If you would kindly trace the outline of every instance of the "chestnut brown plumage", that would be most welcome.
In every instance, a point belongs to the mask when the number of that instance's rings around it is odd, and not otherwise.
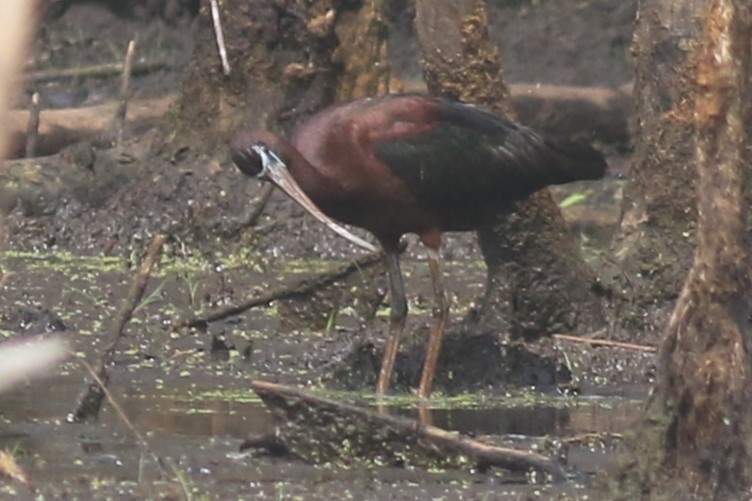
[[[231,156],[238,168],[247,175],[273,182],[310,212],[337,232],[364,248],[374,248],[328,218],[366,229],[376,237],[385,252],[390,289],[391,312],[389,334],[377,386],[377,394],[387,392],[407,314],[407,305],[398,257],[399,238],[406,233],[416,233],[427,248],[436,304],[435,320],[430,334],[418,395],[426,398],[430,393],[448,310],[441,274],[440,246],[442,233],[446,231],[468,231],[476,229],[492,216],[512,209],[514,203],[549,185],[604,177],[606,163],[602,154],[588,145],[548,137],[470,105],[420,94],[401,94],[358,100],[329,107],[313,116],[300,126],[289,142],[265,130],[239,131],[231,142]]]

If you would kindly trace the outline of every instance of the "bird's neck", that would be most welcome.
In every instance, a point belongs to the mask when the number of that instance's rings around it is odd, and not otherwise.
[[[330,176],[326,169],[322,166],[315,165],[310,162],[299,152],[294,148],[290,147],[285,155],[287,165],[290,173],[300,187],[317,206],[326,212],[326,206],[328,202],[336,198],[338,184],[336,178]]]

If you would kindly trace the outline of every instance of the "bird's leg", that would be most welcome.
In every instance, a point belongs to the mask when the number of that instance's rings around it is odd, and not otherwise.
[[[439,251],[433,248],[428,248],[429,263],[436,304],[434,311],[434,322],[431,328],[428,342],[426,350],[426,355],[421,380],[418,391],[418,396],[422,398],[428,398],[432,391],[432,384],[440,350],[446,322],[448,317],[448,303],[443,284],[441,265],[441,257]]]
[[[387,269],[390,291],[390,311],[389,336],[384,351],[376,392],[379,396],[385,394],[389,387],[401,337],[404,330],[407,313],[407,302],[399,262],[399,252],[386,252]]]

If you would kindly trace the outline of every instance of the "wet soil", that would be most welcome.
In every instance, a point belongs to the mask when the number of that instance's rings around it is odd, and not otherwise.
[[[522,447],[535,447],[561,454],[574,479],[565,485],[537,485],[501,472],[422,471],[361,465],[316,467],[293,461],[237,452],[245,435],[272,430],[271,418],[247,387],[249,378],[260,378],[328,392],[348,387],[347,396],[374,402],[368,379],[376,373],[365,361],[378,359],[388,318],[382,277],[361,277],[350,285],[353,298],[369,297],[375,306],[371,314],[346,300],[281,302],[209,325],[208,332],[173,332],[168,326],[178,318],[234,302],[254,292],[270,290],[333,267],[360,254],[346,242],[330,234],[276,193],[255,230],[240,227],[260,192],[258,185],[239,176],[225,158],[170,151],[151,159],[152,170],[92,198],[71,192],[10,213],[8,243],[0,258],[0,336],[8,338],[61,331],[76,356],[92,361],[104,344],[110,320],[128,290],[131,275],[153,233],[169,232],[172,239],[119,348],[112,376],[113,393],[155,454],[173,463],[165,476],[108,404],[99,424],[64,424],[86,372],[74,357],[44,379],[0,396],[0,448],[11,449],[35,481],[33,489],[0,479],[0,493],[25,498],[152,498],[165,497],[246,498],[263,495],[280,499],[406,499],[576,498],[590,493],[589,480],[609,462],[618,435],[630,426],[653,375],[653,354],[552,341],[543,349],[560,359],[571,376],[563,389],[557,381],[531,388],[543,372],[532,371],[532,378],[472,377],[446,365],[440,367],[442,392],[428,403],[434,424],[477,436],[486,436]],[[492,11],[493,23],[503,31],[504,62],[508,81],[619,86],[631,78],[626,54],[635,3],[598,0],[572,3],[549,0],[508,2]],[[121,16],[94,2],[73,4],[62,17],[40,29],[33,69],[119,61],[130,38],[137,32],[142,58],[170,63],[158,71],[135,75],[134,92],[138,97],[178,92],[181,68],[191,56],[191,23]],[[582,183],[554,190],[590,262],[597,267],[619,218],[621,182],[615,175],[601,183]],[[417,416],[417,404],[410,394],[421,359],[421,337],[430,321],[431,289],[422,249],[412,239],[404,260],[410,312],[408,328],[415,348],[404,354],[397,395],[385,401],[393,413]],[[474,235],[448,235],[444,246],[453,320],[470,315],[485,283],[485,272]],[[30,84],[51,108],[100,103],[117,95],[117,78],[82,78]],[[406,80],[418,77],[414,42],[408,35],[409,8],[394,1],[395,65]],[[367,374],[352,385],[340,368],[354,352],[366,355],[356,362]],[[497,366],[515,362],[514,346],[500,338],[490,361]],[[141,136],[120,157],[126,167],[148,153]],[[615,173],[627,160],[615,157],[610,160]]]
[[[582,476],[563,486],[523,485],[524,479],[494,472],[430,471],[357,465],[349,467],[315,467],[299,462],[237,452],[238,446],[248,433],[271,432],[274,424],[265,408],[239,383],[228,383],[227,378],[165,378],[161,386],[141,371],[117,370],[114,376],[119,383],[112,388],[134,425],[146,436],[151,451],[171,461],[184,476],[187,491],[196,498],[228,499],[268,496],[279,499],[331,499],[346,496],[356,499],[430,499],[441,495],[446,499],[494,499],[536,494],[544,498],[553,494],[586,495],[589,491]],[[30,499],[36,494],[58,499],[67,496],[74,499],[115,497],[125,499],[176,497],[185,489],[173,481],[160,480],[159,470],[149,452],[144,451],[110,406],[106,407],[99,424],[60,424],[79,388],[79,374],[71,373],[0,396],[3,421],[0,446],[13,451],[35,481],[34,489],[0,483],[0,492]],[[466,401],[460,409],[435,409],[431,413],[435,424],[479,437],[489,435],[506,437],[505,443],[523,447],[536,443],[546,448],[548,436],[583,436],[594,431],[621,433],[639,408],[639,401],[605,397],[576,400],[554,399],[513,405],[497,400]],[[586,476],[600,470],[612,443],[591,438],[565,448],[568,466]],[[392,410],[396,414],[416,415],[404,403]],[[55,398],[50,398],[49,386],[55,387]]]
[[[319,468],[293,461],[238,453],[238,448],[245,435],[273,430],[271,418],[248,388],[248,379],[257,378],[302,386],[342,399],[360,399],[366,406],[374,403],[371,386],[353,393],[331,393],[332,376],[357,340],[364,337],[381,346],[388,310],[382,302],[373,321],[365,322],[353,308],[345,308],[323,328],[291,330],[279,316],[288,307],[280,303],[212,324],[208,332],[171,332],[170,325],[177,318],[239,299],[251,290],[271,289],[332,265],[331,261],[278,263],[277,267],[252,267],[237,256],[216,256],[212,259],[164,259],[118,348],[112,379],[112,392],[137,429],[146,436],[151,451],[174,462],[195,495],[228,496],[269,495],[323,499],[348,493],[359,499],[447,497],[453,499],[541,492],[588,492],[588,476],[603,469],[617,441],[610,433],[624,433],[640,410],[648,376],[632,371],[640,384],[626,384],[630,360],[638,361],[636,353],[561,344],[556,348],[566,353],[577,381],[578,395],[495,383],[469,392],[439,393],[427,403],[433,424],[519,447],[549,448],[565,458],[565,464],[580,475],[566,486],[529,486],[524,478],[493,471],[485,473],[407,470],[368,466]],[[50,495],[150,497],[184,492],[170,474],[161,476],[155,461],[145,452],[108,403],[98,424],[65,424],[86,373],[74,357],[48,378],[0,396],[0,443],[13,450],[34,479],[36,491]],[[76,356],[92,362],[104,344],[109,321],[127,292],[132,272],[127,258],[79,256],[60,252],[4,252],[0,256],[0,268],[14,271],[2,287],[0,303],[0,334],[6,337],[51,332],[62,333]],[[484,273],[480,264],[454,264],[448,270],[456,315],[471,307]],[[412,310],[410,329],[420,331],[431,319],[424,297],[429,293],[423,263],[407,260],[406,275]],[[396,414],[418,416],[418,403],[408,391],[380,402]],[[592,373],[592,358],[608,358],[610,371]],[[6,484],[6,491],[32,496],[23,486]],[[584,436],[584,440],[562,447],[562,440]]]

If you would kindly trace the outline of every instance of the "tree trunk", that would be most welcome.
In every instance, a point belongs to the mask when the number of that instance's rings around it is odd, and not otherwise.
[[[612,252],[617,269],[615,282],[623,297],[628,298],[619,308],[619,324],[631,331],[661,331],[665,325],[691,262],[695,243],[696,215],[696,172],[693,166],[693,146],[687,139],[693,132],[689,109],[694,88],[695,61],[692,53],[702,29],[701,21],[709,0],[641,0],[634,40],[636,71],[634,95],[637,111],[635,152],[629,179],[624,191],[621,228],[614,240]]]
[[[387,55],[387,43],[388,37],[387,28],[382,15],[384,9],[383,0],[366,0],[360,10],[345,13],[337,28],[339,46],[333,57],[343,66],[344,70],[337,89],[337,98],[339,101],[386,94],[390,89],[391,73]]]
[[[750,326],[752,278],[746,218],[751,177],[748,123],[752,120],[752,49],[752,7],[747,0],[709,0],[702,12],[702,35],[688,59],[694,62],[693,79],[684,81],[692,97],[683,116],[694,134],[685,136],[680,151],[691,151],[698,171],[697,194],[698,201],[697,246],[693,264],[666,329],[660,355],[659,377],[649,416],[663,415],[656,426],[664,451],[649,466],[640,489],[651,494],[666,488],[704,497],[733,497],[743,492],[748,495],[752,480],[750,442],[752,342]],[[675,138],[666,135],[657,145]],[[656,478],[655,471],[665,474]]]
[[[265,126],[282,133],[289,132],[299,120],[336,100],[384,90],[388,87],[388,66],[385,60],[385,34],[380,16],[381,0],[348,1],[344,0],[310,0],[303,8],[299,2],[288,3],[270,0],[220,2],[220,13],[225,42],[232,71],[228,76],[223,74],[211,21],[208,3],[203,5],[199,17],[194,54],[179,98],[163,128],[168,141],[201,146],[224,145],[231,131],[241,126]],[[356,82],[349,76],[359,71]]]
[[[583,261],[577,243],[565,227],[562,216],[547,190],[542,190],[529,200],[521,203],[513,214],[502,215],[478,232],[481,248],[488,267],[487,287],[478,318],[481,328],[488,328],[530,339],[552,333],[589,331],[604,323],[600,299],[595,293],[596,277]],[[416,22],[417,30],[424,56],[423,67],[429,91],[435,94],[480,104],[499,114],[512,115],[507,87],[504,83],[498,51],[488,37],[485,0],[418,0]]]

